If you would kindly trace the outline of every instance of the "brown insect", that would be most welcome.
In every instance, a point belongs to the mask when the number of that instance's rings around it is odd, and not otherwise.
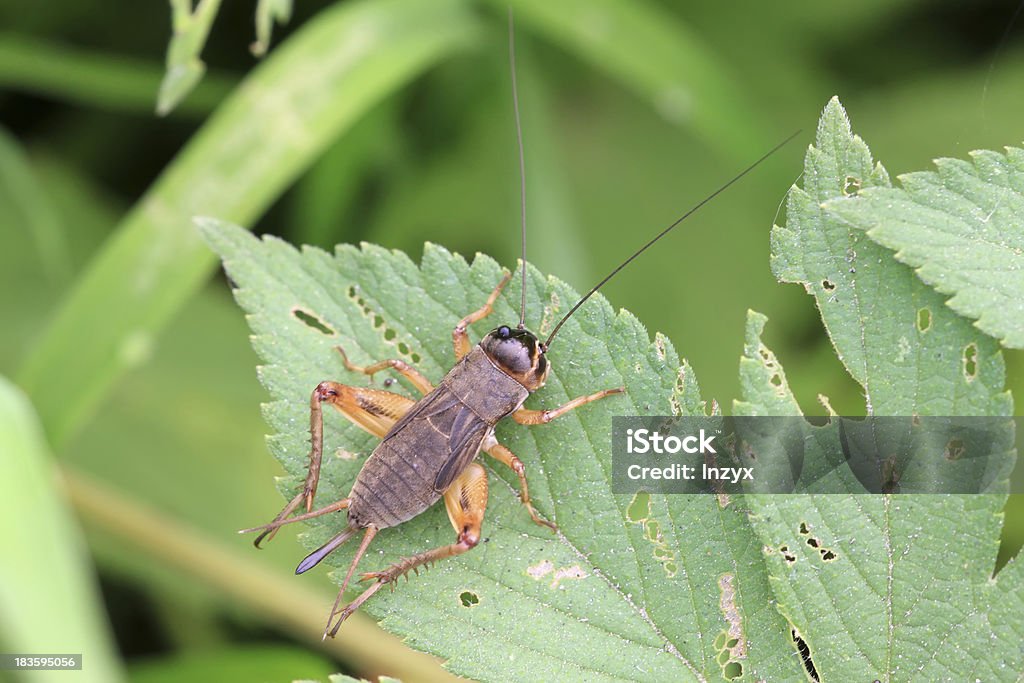
[[[542,425],[580,406],[623,391],[620,386],[579,397],[553,410],[530,410],[522,407],[529,394],[543,387],[551,369],[546,356],[553,338],[569,317],[608,280],[697,209],[766,159],[793,136],[789,137],[644,245],[581,298],[561,319],[544,342],[526,328],[525,221],[525,188],[523,192],[522,261],[523,288],[519,324],[495,327],[476,347],[469,340],[467,327],[487,317],[511,275],[507,271],[483,306],[457,323],[452,333],[456,364],[435,388],[424,375],[400,359],[384,360],[365,367],[352,364],[339,346],[346,369],[371,376],[389,368],[405,377],[423,396],[418,402],[393,392],[326,381],[315,387],[310,400],[311,461],[304,486],[270,523],[243,532],[261,531],[254,545],[273,537],[282,525],[347,510],[347,527],[300,562],[295,573],[307,572],[362,529],[364,534],[330,613],[324,636],[334,636],[346,618],[383,587],[422,565],[466,552],[479,543],[488,494],[486,471],[476,459],[480,451],[513,470],[520,480],[520,499],[534,522],[555,530],[557,525],[539,516],[531,503],[524,464],[493,436],[495,425],[506,416],[523,425]],[[456,542],[401,559],[385,569],[361,575],[374,583],[339,611],[345,591],[362,557],[378,532],[418,516],[442,497],[456,536]],[[347,497],[313,511],[323,452],[323,403],[332,405],[354,424],[382,439],[360,470]],[[510,51],[521,176],[524,164],[515,80],[513,30],[510,22]],[[303,504],[307,512],[290,517]]]

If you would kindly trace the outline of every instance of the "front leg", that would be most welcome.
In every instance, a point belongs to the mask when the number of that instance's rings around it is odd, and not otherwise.
[[[518,423],[524,425],[532,425],[545,424],[558,417],[578,407],[611,395],[622,393],[626,390],[623,386],[616,388],[603,390],[590,395],[578,397],[552,410],[536,410],[521,408],[512,413],[512,418]]]
[[[488,316],[493,310],[493,306],[501,292],[512,276],[507,270],[502,279],[491,293],[484,306],[462,319],[453,330],[452,335],[455,354],[457,360],[461,360],[472,348],[466,329],[472,324]]]

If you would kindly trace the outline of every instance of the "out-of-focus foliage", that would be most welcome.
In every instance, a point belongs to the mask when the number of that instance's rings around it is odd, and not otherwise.
[[[0,370],[13,377],[36,376],[29,393],[48,433],[64,435],[53,449],[75,491],[77,471],[101,481],[129,511],[140,501],[174,525],[127,526],[83,512],[117,642],[129,663],[218,653],[270,639],[315,638],[325,614],[287,596],[296,547],[284,537],[259,554],[229,532],[264,520],[278,508],[269,478],[280,472],[265,451],[257,405],[266,397],[254,379],[245,328],[221,283],[201,288],[215,265],[192,231],[192,215],[210,212],[301,243],[374,242],[419,256],[427,239],[469,256],[480,250],[511,267],[518,252],[518,182],[506,63],[506,4],[487,2],[415,3],[423,33],[445,20],[459,36],[387,82],[361,59],[365,78],[318,94],[351,105],[344,123],[310,136],[310,122],[266,90],[256,93],[277,104],[268,114],[243,105],[270,71],[289,88],[365,44],[329,38],[294,62],[303,36],[342,12],[379,14],[398,27],[406,2],[295,2],[289,23],[277,26],[262,65],[250,54],[257,3],[222,3],[202,49],[205,76],[165,119],[153,115],[173,27],[167,3],[96,4],[53,0],[0,5],[0,119],[8,134],[0,156]],[[516,4],[527,162],[531,261],[584,290],[632,249],[794,128],[812,129],[824,101],[838,93],[892,174],[929,167],[930,160],[1022,141],[1024,26],[1012,24],[1015,2],[967,4],[872,0],[840,4],[785,1],[744,6],[661,2],[523,3]],[[665,331],[699,374],[705,395],[726,404],[740,392],[736,369],[748,307],[770,315],[766,341],[786,366],[789,385],[805,409],[823,392],[840,413],[863,412],[864,396],[840,363],[800,287],[778,285],[768,267],[768,235],[777,209],[800,172],[801,144],[793,144],[698,215],[606,288],[608,300],[634,311],[649,328]],[[409,681],[437,674],[410,673],[391,640],[363,635],[330,652],[363,675],[387,670]],[[204,566],[198,556],[159,556],[161,533],[209,541],[233,560]],[[224,591],[241,569],[272,568],[259,590]],[[283,146],[292,162],[271,168],[275,182],[240,182]],[[1018,502],[1010,502],[1003,557],[1024,541]],[[222,166],[209,154],[232,143],[232,131],[258,131]],[[1024,366],[1019,352],[1007,354],[1007,381],[1021,395]],[[308,577],[318,604],[330,601],[333,587]],[[248,207],[240,216],[211,209],[220,204]],[[165,226],[160,232],[121,229],[136,224]],[[177,173],[179,193],[161,192]],[[85,299],[86,282],[107,283]],[[136,298],[147,281],[153,298]],[[388,36],[355,33],[370,42]]]

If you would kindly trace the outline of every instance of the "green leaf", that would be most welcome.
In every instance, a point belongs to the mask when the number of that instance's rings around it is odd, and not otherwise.
[[[256,10],[256,31],[257,41],[249,48],[255,56],[260,57],[266,54],[270,44],[272,28],[275,22],[283,24],[287,23],[290,19],[292,11],[292,0],[259,0]]]
[[[1004,390],[1005,374],[1004,361],[997,344],[947,307],[942,296],[920,281],[910,268],[896,261],[890,252],[826,211],[821,205],[855,188],[889,187],[888,175],[881,164],[873,164],[867,145],[851,132],[849,121],[837,98],[826,106],[819,124],[816,144],[806,152],[803,188],[793,186],[787,200],[787,225],[772,230],[772,270],[781,281],[801,283],[813,295],[839,359],[864,391],[868,414],[888,415],[1012,415],[1012,400]]]
[[[37,417],[26,397],[4,378],[0,377],[0,483],[0,515],[5,521],[4,554],[0,564],[0,649],[9,653],[79,653],[83,655],[83,669],[74,677],[84,681],[113,682],[124,678],[102,607],[102,603],[82,536],[60,492],[49,450],[43,438]],[[67,672],[42,673],[34,680],[64,680]]]
[[[743,672],[755,679],[786,680],[803,675],[787,625],[774,608],[758,542],[743,506],[725,496],[617,496],[610,493],[610,418],[612,414],[665,414],[703,410],[693,375],[663,336],[652,342],[634,316],[616,312],[598,295],[569,320],[550,351],[553,373],[545,388],[527,401],[528,407],[551,408],[574,396],[622,384],[628,392],[587,406],[538,429],[500,423],[496,435],[524,461],[538,511],[561,526],[557,536],[531,523],[518,501],[516,476],[490,461],[491,495],[483,532],[487,540],[467,555],[442,562],[392,593],[380,592],[364,608],[415,647],[442,656],[456,673],[479,680],[708,680]],[[300,252],[275,238],[256,239],[241,229],[204,219],[203,233],[222,257],[254,333],[253,344],[265,363],[259,373],[272,398],[263,411],[272,428],[269,447],[288,472],[280,487],[289,497],[304,479],[308,460],[308,394],[324,378],[366,385],[366,377],[347,373],[334,347],[340,344],[357,364],[396,356],[413,363],[435,382],[454,364],[450,330],[464,314],[479,307],[502,276],[500,267],[482,255],[471,263],[429,244],[419,268],[404,255],[369,245],[339,247],[333,255],[308,246]],[[325,452],[317,504],[344,497],[375,440],[332,411],[325,416]],[[379,569],[401,557],[452,541],[452,530],[441,505],[408,522],[380,533],[361,569]],[[529,270],[527,324],[545,332],[578,296],[567,285]],[[492,326],[518,317],[519,281],[514,277],[489,318],[472,328],[474,339]],[[320,519],[302,540],[311,549],[338,531],[338,521]],[[355,548],[346,547],[329,557],[339,582]]]
[[[744,399],[733,403],[734,416],[776,415],[792,417],[772,424],[750,425],[741,438],[760,454],[756,463],[744,460],[741,465],[757,465],[756,484],[744,489],[748,492],[844,493],[857,494],[896,492],[923,494],[939,492],[1006,493],[1010,488],[1010,476],[1016,462],[1014,421],[1007,417],[949,417],[944,413],[922,422],[908,417],[878,417],[870,421],[832,416],[828,423],[812,425],[804,419],[787,381],[785,372],[774,353],[760,339],[768,318],[752,311],[748,313],[745,350],[739,366]],[[963,459],[943,457],[952,440],[966,438],[973,441],[977,456]],[[905,444],[900,457],[882,460],[871,444]]]
[[[938,172],[918,172],[899,176],[901,188],[869,188],[850,197],[829,201],[825,209],[884,247],[894,250],[896,259],[915,268],[920,278],[943,294],[954,295],[945,303],[960,315],[976,319],[978,328],[1013,348],[1024,348],[1024,150],[1010,147],[1005,155],[990,151],[971,152],[972,161],[944,158],[934,161]]]
[[[204,46],[219,8],[220,0],[199,0],[193,12],[191,0],[170,0],[172,9],[173,36],[168,46],[166,61],[166,72],[159,89],[156,109],[156,113],[161,116],[166,115],[194,89],[205,73],[206,67],[199,57]]]
[[[762,542],[778,606],[806,645],[821,680],[1017,680],[1024,663],[1019,645],[1024,622],[1024,574],[1020,557],[1014,559],[993,579],[1005,495],[751,496],[744,497]],[[751,414],[771,410],[780,393],[790,396],[766,376],[743,384]],[[772,360],[771,372],[783,372],[759,339],[764,318],[752,316],[744,362],[762,365],[767,351]],[[857,492],[857,484],[837,466],[830,474],[844,478],[830,482],[830,490]],[[808,441],[807,458],[824,458],[812,439]]]
[[[821,680],[1020,680],[1024,585],[1019,557],[993,579],[1005,495],[881,496],[749,496],[746,500],[765,552],[777,605],[807,648]],[[821,208],[852,185],[888,187],[885,170],[872,164],[866,144],[852,133],[841,105],[834,98],[823,112],[816,144],[807,154],[803,189],[792,188],[786,226],[773,231],[773,266],[780,279],[802,282],[815,298],[840,358],[867,394],[869,412],[878,415],[1009,415],[1013,407],[1004,389],[1002,359],[995,345],[943,305],[940,296],[917,280],[908,267]],[[743,392],[750,412],[773,410],[780,399],[770,373],[748,373]],[[758,325],[755,344],[748,343],[745,364],[765,361]],[[967,372],[963,349],[974,348],[975,372]]]
[[[0,207],[12,234],[5,235],[0,264],[6,277],[11,277],[10,283],[34,277],[41,271],[43,284],[56,288],[65,283],[71,260],[64,227],[18,143],[4,128],[0,126]],[[5,287],[5,295],[19,296],[23,295]]]
[[[79,426],[122,372],[139,364],[151,353],[156,333],[205,280],[214,262],[189,223],[195,214],[212,213],[247,225],[260,215],[323,150],[372,106],[471,37],[476,24],[460,0],[446,0],[425,4],[415,0],[374,0],[331,7],[306,24],[250,74],[188,144],[129,213],[77,283],[19,372],[18,380],[36,400],[46,431],[58,445]],[[76,388],[71,401],[57,402],[47,398],[53,386],[70,385]]]

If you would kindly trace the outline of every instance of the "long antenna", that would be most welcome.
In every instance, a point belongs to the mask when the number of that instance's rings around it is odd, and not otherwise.
[[[524,149],[517,86],[513,12],[510,6],[508,13],[510,69],[514,115],[517,137],[521,187],[520,197],[521,201],[521,268],[522,274],[521,311],[518,329],[525,329],[526,303],[526,187]]]
[[[556,325],[542,346],[546,350],[561,327],[574,313],[585,302],[605,284],[637,257],[667,234],[674,228],[706,204],[754,169],[769,157],[802,132],[802,130],[797,130],[758,159],[685,213],[674,222],[654,237],[613,270],[584,295],[567,313]]]

